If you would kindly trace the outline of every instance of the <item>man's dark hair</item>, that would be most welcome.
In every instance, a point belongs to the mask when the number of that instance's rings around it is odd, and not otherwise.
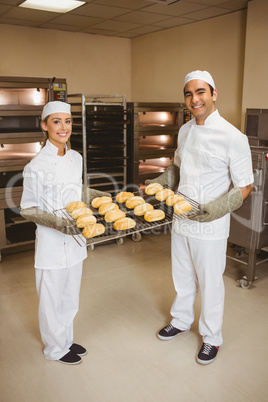
[[[213,87],[209,84],[208,84],[210,88],[211,94],[212,97],[213,95],[214,90]]]

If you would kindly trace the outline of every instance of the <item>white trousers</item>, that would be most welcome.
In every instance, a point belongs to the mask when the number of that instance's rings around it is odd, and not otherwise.
[[[36,269],[36,285],[39,298],[39,323],[41,336],[44,346],[44,353],[45,357],[51,360],[58,360],[69,352],[69,348],[73,342],[73,321],[79,307],[79,296],[81,283],[83,262],[80,263],[70,268],[62,269]]]
[[[172,271],[174,286],[177,293],[171,308],[171,314],[173,317],[171,324],[175,327],[182,330],[189,330],[194,320],[194,305],[199,285],[201,296],[201,313],[199,321],[199,332],[203,338],[203,342],[216,346],[220,346],[223,342],[222,337],[222,328],[224,305],[224,288],[223,275],[226,263],[226,255],[227,239],[211,241],[190,238],[182,236],[173,231],[172,234]]]

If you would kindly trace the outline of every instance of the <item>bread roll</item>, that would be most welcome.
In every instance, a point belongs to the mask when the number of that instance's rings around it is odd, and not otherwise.
[[[136,221],[128,217],[124,217],[124,218],[119,219],[114,222],[113,227],[116,230],[125,230],[130,229],[136,226]]]
[[[155,198],[159,201],[164,201],[170,196],[174,195],[174,192],[172,190],[168,189],[164,189],[159,191],[155,194]]]
[[[111,197],[103,196],[101,197],[97,197],[92,200],[91,204],[93,208],[98,208],[104,203],[112,202],[112,198]]]
[[[118,193],[116,197],[116,201],[119,203],[123,203],[129,198],[134,197],[134,194],[131,192],[122,192]]]
[[[69,203],[66,208],[66,211],[69,213],[71,213],[76,209],[85,207],[86,208],[87,206],[84,202],[80,201],[76,201]]]
[[[144,216],[144,219],[148,222],[153,222],[161,220],[165,218],[165,214],[163,210],[158,209],[154,209],[156,210],[146,212]]]
[[[173,206],[176,204],[174,203],[180,202],[185,200],[185,199],[182,195],[176,194],[169,196],[166,200],[166,204],[169,206]]]
[[[174,210],[175,214],[179,215],[180,214],[186,213],[191,211],[193,207],[192,206],[188,201],[184,201],[180,202],[177,202],[174,206]]]
[[[96,218],[92,215],[83,215],[79,217],[78,217],[76,221],[76,224],[78,228],[83,228],[89,225],[95,224],[96,222]]]
[[[132,197],[128,199],[127,200],[125,204],[126,207],[130,209],[132,209],[136,207],[138,205],[145,203],[145,201],[142,197],[138,196],[133,196],[135,197]]]
[[[145,189],[145,193],[148,195],[153,195],[157,193],[159,191],[163,189],[163,186],[161,184],[157,183],[150,183]]]
[[[113,210],[109,212],[106,213],[104,218],[107,223],[110,223],[116,221],[118,219],[124,218],[126,216],[125,212],[119,209],[115,210]]]
[[[93,211],[91,209],[83,207],[84,208],[79,208],[74,210],[71,215],[73,219],[77,219],[79,216],[84,215],[92,215],[93,213]]]
[[[152,204],[146,203],[138,205],[134,208],[134,214],[138,216],[141,216],[145,214],[145,212],[150,211],[151,211],[155,208],[151,205]]]
[[[94,224],[89,226],[87,226],[83,229],[82,233],[85,238],[90,238],[101,235],[102,234],[105,232],[105,226],[99,223]]]
[[[105,215],[107,212],[117,209],[119,209],[119,206],[117,204],[113,203],[106,203],[102,204],[99,208],[99,212],[101,215]]]

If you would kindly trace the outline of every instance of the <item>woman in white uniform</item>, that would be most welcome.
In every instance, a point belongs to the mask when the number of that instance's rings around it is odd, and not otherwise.
[[[79,153],[70,149],[69,140],[72,130],[72,121],[70,105],[64,102],[57,101],[47,103],[43,109],[41,125],[46,137],[43,147],[39,152],[24,169],[23,192],[21,202],[21,215],[37,224],[35,251],[35,263],[36,283],[39,300],[39,322],[41,337],[44,344],[44,354],[47,359],[54,360],[67,364],[76,364],[82,361],[81,356],[86,355],[86,349],[80,345],[73,343],[73,321],[78,309],[83,260],[87,257],[87,247],[81,247],[68,232],[68,221],[55,215],[52,211],[64,208],[72,201],[82,200],[82,158]],[[106,194],[92,189],[87,189],[89,199]]]
[[[215,107],[217,93],[213,79],[208,72],[198,70],[188,74],[185,78],[184,93],[186,106],[195,118],[181,127],[178,137],[178,147],[175,153],[174,164],[168,168],[164,174],[153,180],[166,184],[179,185],[179,191],[200,203],[205,214],[192,219],[177,220],[173,226],[172,237],[172,270],[174,286],[177,294],[173,303],[171,310],[172,319],[170,324],[163,328],[158,334],[160,340],[169,340],[182,333],[189,331],[194,319],[194,304],[199,286],[201,294],[201,313],[199,321],[199,331],[203,339],[203,343],[196,360],[202,364],[208,364],[215,360],[217,354],[222,341],[222,327],[224,303],[224,285],[222,277],[225,269],[227,240],[229,235],[230,213],[240,207],[244,199],[252,192],[253,177],[251,155],[247,137],[220,116]]]

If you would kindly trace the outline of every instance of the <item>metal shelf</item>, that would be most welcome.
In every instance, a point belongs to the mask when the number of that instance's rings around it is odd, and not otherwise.
[[[74,133],[73,141],[74,149],[83,155],[84,179],[84,183],[90,184],[90,179],[94,180],[92,186],[104,190],[113,183],[116,188],[108,191],[113,192],[126,185],[126,165],[125,160],[127,156],[126,137],[127,139],[126,124],[126,95],[108,95],[88,94],[78,93],[78,94],[68,94],[68,101],[72,106],[72,114],[75,120],[73,124],[74,128]],[[110,184],[103,179],[105,175],[111,178]],[[120,147],[117,145],[120,140]],[[116,151],[113,156],[113,149]],[[111,141],[112,137],[115,140]]]

